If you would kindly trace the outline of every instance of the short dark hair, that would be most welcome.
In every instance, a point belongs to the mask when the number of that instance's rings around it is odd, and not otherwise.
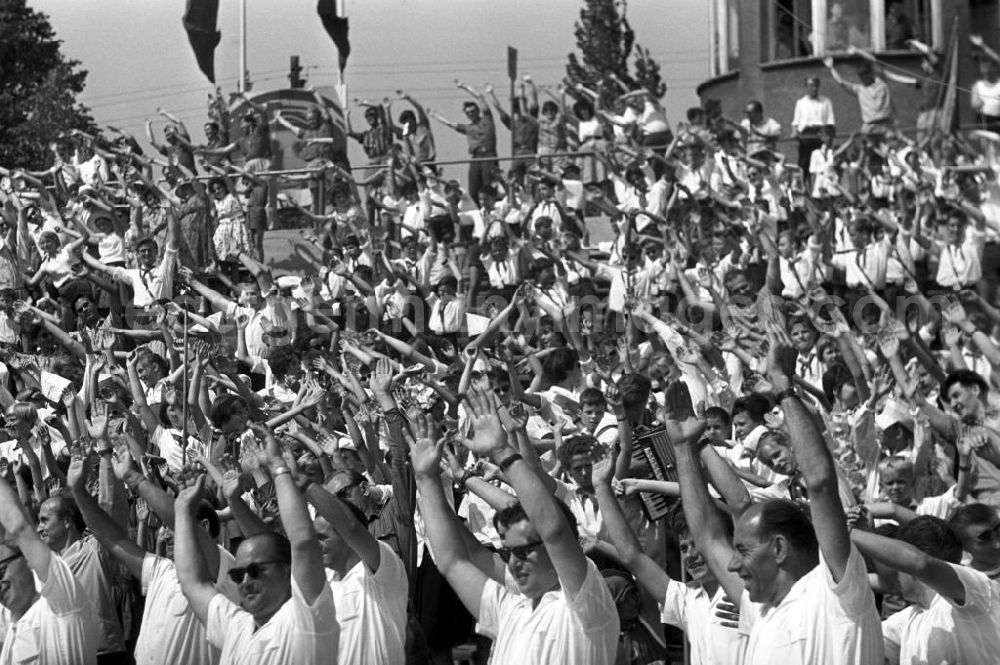
[[[568,347],[558,347],[546,356],[542,363],[543,374],[553,383],[559,383],[567,378],[572,370],[579,365],[579,355],[576,350]]]
[[[210,408],[208,416],[209,420],[215,428],[221,428],[233,415],[237,408],[246,408],[246,401],[241,397],[234,394],[224,394],[216,397]]]
[[[726,427],[731,427],[731,418],[729,413],[723,407],[713,406],[706,409],[705,414],[706,421],[709,418],[718,418],[724,423]]]
[[[624,406],[628,407],[630,406],[645,405],[648,400],[652,386],[650,379],[640,374],[628,373],[622,375],[618,381],[617,386]]]
[[[825,396],[830,403],[833,403],[840,390],[845,384],[852,383],[854,379],[849,370],[844,364],[836,363],[823,373],[822,380],[823,391]]]
[[[794,548],[807,554],[810,559],[818,559],[819,547],[814,528],[803,506],[793,501],[785,499],[773,499],[762,502],[758,520],[758,528],[760,541],[778,535],[784,536]]]
[[[572,457],[583,454],[592,455],[595,448],[598,444],[597,440],[592,436],[585,434],[580,434],[568,438],[559,449],[558,454],[558,459],[565,470],[567,468]]]
[[[57,495],[46,500],[50,501],[54,507],[54,512],[60,520],[69,520],[79,533],[83,533],[87,527],[86,523],[74,499],[70,497]]]
[[[925,553],[952,564],[960,563],[963,551],[961,543],[946,521],[928,514],[916,518],[900,528],[895,538],[913,546]]]
[[[508,530],[514,524],[523,521],[531,521],[520,502],[515,503],[496,512],[493,519],[494,528],[498,530],[501,526]],[[574,538],[577,539],[579,535],[577,520],[570,508],[564,502],[557,498],[554,498],[558,506],[563,513],[568,522]]]
[[[290,542],[285,536],[274,532],[262,532],[244,539],[241,544],[257,540],[266,541],[270,542],[273,549],[276,562],[286,564],[290,564],[292,560],[292,550]]]
[[[948,523],[951,528],[956,532],[973,524],[989,524],[998,513],[996,508],[990,505],[978,503],[962,505],[951,517]]]
[[[732,418],[740,413],[745,412],[756,422],[763,422],[764,416],[771,410],[771,404],[767,397],[759,393],[753,392],[746,396],[739,398],[733,403],[732,412]]]
[[[603,393],[597,388],[589,387],[581,391],[579,401],[580,405],[600,405],[606,408],[606,399]]]
[[[208,523],[208,532],[211,538],[215,539],[219,536],[221,529],[221,525],[217,514],[212,504],[205,500],[202,500],[198,507],[196,514],[197,521],[206,520]]]
[[[666,515],[668,527],[675,537],[679,539],[691,534],[689,526],[684,513],[682,501],[676,500],[670,507]],[[734,525],[730,515],[713,506],[722,522],[728,536],[732,536],[734,529]]]
[[[148,246],[152,246],[154,250],[158,250],[158,244],[154,238],[150,237],[146,237],[139,240],[136,244],[136,249],[137,251],[142,248]]]
[[[985,401],[987,395],[989,390],[989,386],[982,376],[971,370],[965,369],[961,369],[948,374],[941,386],[941,393],[942,397],[946,396],[949,389],[956,383],[966,387],[970,387],[974,386],[980,388],[980,399]]]

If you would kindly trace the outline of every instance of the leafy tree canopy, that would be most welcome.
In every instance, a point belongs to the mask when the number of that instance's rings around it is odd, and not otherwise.
[[[622,92],[618,86],[612,82],[614,76],[630,90],[644,88],[658,99],[666,93],[666,84],[661,80],[659,64],[653,59],[648,51],[635,42],[635,35],[626,17],[627,4],[622,0],[585,0],[585,5],[580,12],[580,18],[574,27],[579,54],[569,53],[566,69],[568,83],[582,85],[601,94],[603,103],[607,106]]]
[[[64,58],[60,50],[61,45],[46,15],[27,7],[26,0],[0,0],[0,165],[36,169],[46,168],[51,160],[48,144],[59,139],[61,133],[71,129],[93,132],[95,125],[88,109],[77,102],[76,98],[84,89],[87,72],[79,68],[80,62]]]

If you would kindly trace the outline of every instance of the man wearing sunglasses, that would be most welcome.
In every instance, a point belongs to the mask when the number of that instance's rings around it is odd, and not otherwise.
[[[176,501],[175,560],[181,587],[199,621],[205,626],[208,641],[221,650],[220,663],[225,665],[267,663],[332,663],[338,648],[339,630],[332,592],[326,578],[321,549],[303,497],[282,457],[280,446],[271,431],[254,425],[255,432],[267,442],[260,454],[261,469],[269,473],[275,488],[282,525],[288,538],[268,531],[246,538],[237,548],[235,565],[227,574],[238,587],[240,601],[238,606],[215,589],[198,545],[196,511],[203,497],[205,478],[201,475],[195,484],[181,491]]]
[[[439,468],[442,445],[428,420],[422,416],[416,422],[416,439],[411,442],[411,458],[419,489],[421,509],[436,564],[478,624],[481,633],[494,639],[493,665],[524,665],[528,663],[603,664],[614,662],[620,624],[614,602],[596,566],[583,553],[572,526],[536,470],[508,445],[508,438],[498,416],[496,398],[491,391],[472,390],[466,403],[476,436],[465,444],[478,455],[491,458],[501,467],[521,503],[502,512],[503,546],[501,553],[517,587],[517,593],[490,579],[470,558],[461,530],[444,495]]]
[[[0,603],[7,609],[9,616],[0,656],[1,663],[33,663],[46,662],[97,665],[98,630],[95,610],[88,598],[88,594],[67,564],[44,543],[28,520],[17,494],[5,479],[0,479],[0,521],[7,538],[0,548]]]

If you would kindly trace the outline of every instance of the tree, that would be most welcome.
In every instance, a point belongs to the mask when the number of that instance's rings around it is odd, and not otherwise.
[[[84,88],[87,72],[79,68],[80,62],[64,58],[60,50],[61,41],[57,39],[47,16],[26,6],[26,0],[0,0],[0,165],[38,169],[48,167],[51,159],[48,145],[59,138],[60,133],[70,129],[92,132],[96,127],[88,109],[77,102],[76,97]]]
[[[585,5],[580,12],[580,19],[575,25],[575,34],[580,57],[573,53],[569,54],[566,70],[568,83],[582,85],[601,94],[603,104],[607,106],[622,92],[611,80],[611,75],[615,76],[631,90],[644,88],[658,99],[666,93],[666,86],[661,79],[659,65],[651,56],[648,50],[635,43],[635,35],[626,18],[626,3],[622,0],[585,0]],[[632,72],[629,66],[630,56],[633,60]]]

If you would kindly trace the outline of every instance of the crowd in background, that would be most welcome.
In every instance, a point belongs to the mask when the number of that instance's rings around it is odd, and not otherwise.
[[[694,663],[986,664],[1000,653],[1000,238],[1000,90],[996,61],[987,50],[970,101],[979,128],[959,132],[898,126],[891,90],[908,84],[868,57],[853,71],[809,79],[794,109],[768,109],[749,99],[739,120],[706,103],[672,124],[657,98],[612,76],[594,91],[579,85],[540,86],[525,76],[509,109],[492,90],[469,87],[463,122],[453,122],[406,94],[363,106],[366,129],[343,126],[321,96],[303,123],[244,96],[244,113],[231,128],[220,99],[213,104],[201,143],[167,110],[161,140],[148,122],[149,155],[135,138],[111,126],[98,136],[70,130],[53,144],[47,170],[0,165],[0,401],[6,417],[0,449],[0,663],[536,663],[609,664]],[[276,200],[304,220],[290,273],[274,274],[264,247]],[[470,160],[464,182],[437,161],[433,121],[466,135]],[[272,127],[293,131],[306,171],[282,176],[271,169]],[[857,97],[862,125],[844,128],[822,87],[838,83]],[[501,158],[499,121],[512,132],[513,160]],[[349,140],[360,142],[368,163],[351,169]]]

